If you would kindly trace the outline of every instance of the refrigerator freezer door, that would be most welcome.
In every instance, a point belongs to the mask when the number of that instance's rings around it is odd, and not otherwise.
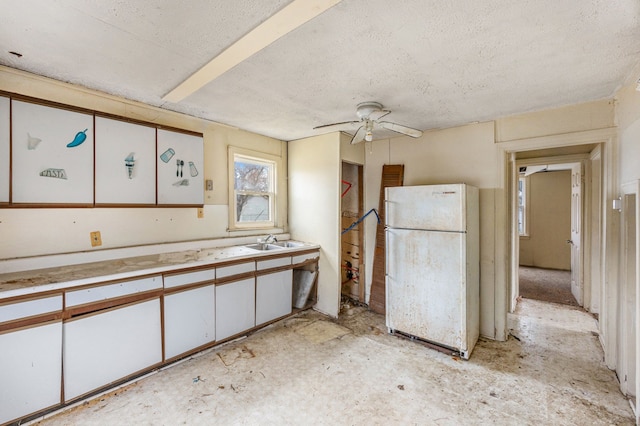
[[[462,318],[465,313],[466,293],[464,251],[466,234],[449,232],[435,232],[392,229],[386,229],[387,243],[386,314],[387,327],[392,331],[398,331],[412,335],[449,348],[466,351],[466,321]]]
[[[386,225],[391,227],[411,229],[418,229],[462,232],[466,232],[465,196],[466,186],[462,184],[453,184],[449,185],[433,185],[394,187],[386,188],[385,207]]]

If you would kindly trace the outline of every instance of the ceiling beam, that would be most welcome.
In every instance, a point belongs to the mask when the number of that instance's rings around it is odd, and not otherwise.
[[[337,4],[343,0],[295,0],[248,33],[217,56],[164,96],[162,100],[177,103],[184,99],[237,65],[285,35]]]

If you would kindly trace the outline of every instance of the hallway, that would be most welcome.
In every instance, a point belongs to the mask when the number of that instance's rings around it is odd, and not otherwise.
[[[519,293],[521,297],[535,300],[574,306],[579,306],[575,298],[571,292],[571,271],[549,269],[524,266],[519,266]]]
[[[604,366],[595,320],[578,309],[523,299],[509,320],[510,336],[506,343],[480,339],[469,362],[387,334],[383,316],[359,307],[344,306],[340,320],[334,321],[312,310],[275,324],[246,338],[219,347],[38,423],[44,426],[67,425],[162,425],[193,424],[246,425],[323,424],[332,425],[421,424],[455,425],[464,424],[522,424],[586,425],[635,424],[631,408],[619,390],[615,374]]]

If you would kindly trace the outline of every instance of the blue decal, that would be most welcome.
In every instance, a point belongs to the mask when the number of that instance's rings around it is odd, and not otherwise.
[[[69,148],[78,146],[82,144],[86,139],[86,133],[88,129],[83,130],[85,131],[78,132],[75,136],[74,140],[68,144],[67,145]]]

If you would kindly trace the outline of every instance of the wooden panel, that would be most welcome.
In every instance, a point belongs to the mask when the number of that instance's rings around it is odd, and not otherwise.
[[[51,323],[8,333],[0,335],[0,402],[0,425],[40,410],[59,404],[61,400],[62,354],[62,321]]]
[[[171,358],[215,340],[215,285],[209,285],[202,287],[172,294],[164,297],[164,324],[165,346],[165,359]]]
[[[216,288],[216,339],[221,340],[234,335],[238,334],[255,326],[255,278],[248,278],[243,280],[218,286]]]
[[[162,288],[162,278],[160,275],[136,280],[125,281],[108,285],[96,286],[73,291],[66,292],[65,297],[65,306],[70,307],[84,304],[123,296]]]
[[[96,117],[96,134],[95,138],[96,162],[95,166],[96,188],[96,204],[147,204],[152,205],[156,203],[156,128],[102,117]]]
[[[192,272],[170,275],[165,275],[163,279],[165,288],[171,288],[201,282],[211,281],[215,279],[215,267],[210,269],[200,270]]]
[[[92,205],[94,201],[94,136],[92,115],[20,101],[12,100],[12,203],[54,204],[79,204]]]
[[[68,401],[105,385],[152,366],[162,361],[162,345],[160,316],[160,299],[156,299],[119,308],[95,315],[89,315],[64,323],[63,327],[64,339],[64,400]]]
[[[290,269],[285,271],[259,276],[256,279],[256,326],[284,316],[290,314],[292,310],[292,296],[293,270]]]
[[[404,165],[383,165],[378,213],[381,223],[377,226],[375,247],[373,263],[372,281],[369,305],[372,311],[383,314],[385,313],[385,246],[385,233],[384,229],[385,217],[385,210],[384,201],[385,187],[403,186]]]

